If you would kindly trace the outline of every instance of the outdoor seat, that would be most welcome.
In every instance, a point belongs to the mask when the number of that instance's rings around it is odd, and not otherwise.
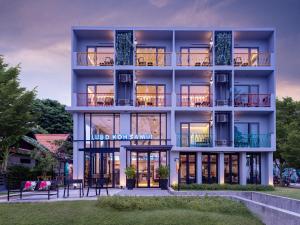
[[[138,60],[138,65],[141,66],[146,66],[146,61],[145,63],[144,57],[139,57]]]
[[[81,179],[67,179],[66,181],[65,179],[64,186],[64,192],[63,196],[65,199],[66,195],[66,190],[67,192],[67,197],[69,197],[69,193],[70,185],[75,184],[79,184],[79,196],[80,198],[84,196],[83,180]]]
[[[242,64],[242,58],[241,57],[238,57],[234,58],[234,65],[237,66],[241,66]]]
[[[196,61],[195,66],[201,66],[201,62],[197,62]]]
[[[209,64],[209,58],[207,57],[205,57],[204,62],[203,60],[202,66],[209,66],[210,62]]]
[[[88,187],[86,196],[87,196],[88,198],[90,189],[95,189],[95,192],[96,196],[100,195],[101,193],[101,189],[105,188],[106,190],[107,196],[109,195],[108,190],[108,178],[89,178],[88,181]]]
[[[105,57],[104,64],[106,66],[113,66],[113,59],[110,57]]]

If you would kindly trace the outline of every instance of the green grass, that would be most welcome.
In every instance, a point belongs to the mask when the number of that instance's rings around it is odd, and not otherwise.
[[[259,220],[250,213],[245,206],[240,203],[217,197],[192,197],[134,197],[106,197],[96,201],[54,202],[56,203],[32,203],[0,204],[0,217],[1,225],[12,225],[16,224],[21,225],[29,224],[44,225],[84,224],[119,225],[181,225],[191,225],[195,224],[212,225],[223,225],[228,224],[243,225],[262,224]]]
[[[273,191],[269,191],[265,192],[273,195],[275,195],[282,196],[291,198],[298,199],[300,200],[300,189],[293,188],[281,187],[275,187],[275,190]]]
[[[194,183],[196,184],[181,184],[180,186],[180,190],[201,190],[205,191],[222,190],[242,191],[273,191],[274,189],[274,187],[269,185],[252,185],[250,184],[246,185],[242,185],[234,184],[236,185],[226,184],[198,184]],[[177,185],[173,185],[174,190],[177,190]]]

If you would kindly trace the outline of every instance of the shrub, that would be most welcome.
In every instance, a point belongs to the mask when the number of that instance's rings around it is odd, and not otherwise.
[[[230,214],[237,213],[241,214],[241,205],[237,202],[226,199],[219,197],[174,197],[176,196],[168,197],[134,197],[114,196],[109,197],[103,197],[99,198],[97,202],[97,206],[101,208],[111,208],[119,211],[142,210],[147,210],[170,209],[188,209],[200,211],[205,212],[226,213]],[[243,209],[247,212],[246,208]]]
[[[162,179],[168,179],[169,175],[169,170],[168,166],[164,166],[163,165],[159,166],[158,170],[159,178]]]
[[[136,174],[135,168],[132,166],[128,167],[125,169],[125,172],[127,179],[134,179]]]
[[[243,185],[234,184],[236,185],[228,184],[180,184],[180,189],[183,190],[224,190],[243,191],[273,191],[275,190],[273,186],[269,185],[257,185],[253,184]],[[177,189],[178,185],[174,185],[172,186],[176,191]]]

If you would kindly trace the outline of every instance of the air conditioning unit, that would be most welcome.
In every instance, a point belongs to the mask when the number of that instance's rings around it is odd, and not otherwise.
[[[119,83],[131,83],[131,74],[119,74]]]
[[[219,106],[224,106],[228,105],[228,101],[226,100],[216,100],[216,105]]]
[[[222,140],[217,140],[217,145],[220,146],[228,146],[228,142],[229,144],[228,140],[224,139]]]
[[[216,78],[218,79],[216,79],[218,83],[224,83],[228,82],[228,75],[226,74],[218,74]]]
[[[216,117],[216,122],[220,123],[224,123],[228,122],[228,114],[217,114]]]

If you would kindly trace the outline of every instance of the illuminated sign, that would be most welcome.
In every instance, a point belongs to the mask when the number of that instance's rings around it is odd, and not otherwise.
[[[123,141],[140,140],[151,140],[152,138],[152,134],[110,134],[112,135],[104,134],[92,134],[92,140],[107,141],[115,140],[116,141]]]

